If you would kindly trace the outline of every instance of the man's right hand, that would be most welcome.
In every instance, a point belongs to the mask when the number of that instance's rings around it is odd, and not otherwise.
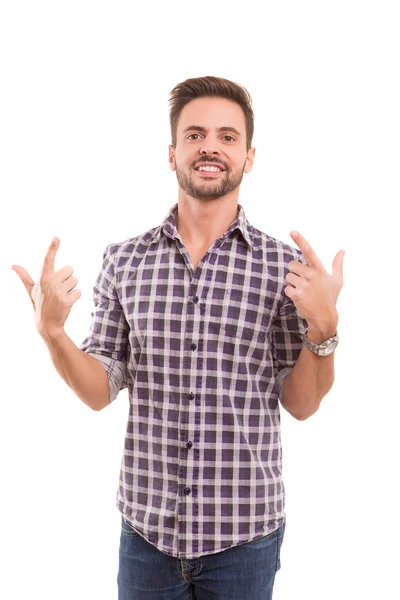
[[[70,312],[72,306],[81,296],[80,290],[73,290],[79,281],[72,275],[74,269],[70,266],[66,266],[58,271],[54,270],[55,257],[59,246],[59,238],[54,238],[47,252],[38,281],[35,283],[24,268],[18,265],[13,265],[12,269],[18,274],[27,291],[35,311],[35,324],[38,331],[41,335],[52,335],[64,330],[64,324]]]

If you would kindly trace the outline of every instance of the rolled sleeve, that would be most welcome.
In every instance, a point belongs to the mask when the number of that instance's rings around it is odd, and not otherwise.
[[[113,402],[117,398],[119,391],[127,387],[127,367],[126,362],[119,361],[104,355],[96,353],[87,352],[92,356],[98,360],[106,370],[109,381],[110,391],[110,402]]]
[[[302,349],[302,336],[307,331],[308,325],[307,321],[299,314],[293,301],[285,294],[284,289],[288,285],[285,278],[285,283],[283,289],[283,297],[278,314],[273,323],[272,332],[272,346],[273,364],[275,380],[279,388],[279,397],[281,401],[283,383],[285,378],[289,375],[296,363]],[[306,261],[301,252],[293,248],[293,257],[289,260],[297,260],[306,265]],[[289,271],[286,264],[285,267],[284,278]]]
[[[127,369],[129,334],[129,327],[117,295],[114,259],[117,246],[110,243],[106,248],[103,254],[103,263],[93,289],[94,310],[91,314],[92,320],[89,334],[80,345],[80,349],[96,358],[104,367],[108,375],[110,387],[110,401],[114,401],[120,390],[127,387]]]

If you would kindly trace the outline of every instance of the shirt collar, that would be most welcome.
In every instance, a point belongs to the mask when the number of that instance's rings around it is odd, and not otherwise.
[[[178,202],[169,210],[161,225],[155,229],[154,234],[150,242],[151,243],[158,242],[163,234],[173,239],[177,238],[178,232],[176,226],[176,219],[175,219],[178,208]],[[253,234],[252,227],[246,219],[243,207],[238,203],[238,212],[235,221],[229,226],[228,230],[224,233],[224,237],[228,236],[233,230],[238,229],[251,249],[253,249]]]

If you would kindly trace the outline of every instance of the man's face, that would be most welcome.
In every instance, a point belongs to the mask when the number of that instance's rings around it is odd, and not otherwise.
[[[242,108],[235,102],[220,98],[205,97],[190,101],[183,109],[179,118],[177,126],[176,147],[169,145],[169,160],[171,169],[176,171],[179,185],[184,192],[197,199],[215,199],[225,195],[238,188],[242,180],[243,173],[251,170],[254,158],[255,148],[247,151],[245,118]]]

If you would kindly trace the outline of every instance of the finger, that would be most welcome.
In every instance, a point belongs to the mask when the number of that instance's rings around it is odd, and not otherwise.
[[[53,239],[45,256],[42,273],[46,274],[50,274],[54,272],[55,258],[59,245],[60,240],[56,237]]]
[[[311,246],[307,241],[301,234],[294,230],[290,234],[292,238],[300,249],[305,257],[306,261],[309,266],[313,266],[320,269],[324,269],[323,265],[315,252]]]
[[[35,284],[35,283],[32,279],[27,271],[22,267],[18,265],[13,265],[12,268],[17,274],[20,278],[31,299],[32,303],[33,303],[32,297],[31,296],[32,290]]]
[[[72,305],[74,303],[81,297],[81,291],[78,289],[76,289],[74,290],[68,294],[68,295]]]
[[[60,291],[63,295],[67,294],[73,290],[76,286],[78,283],[78,279],[74,276],[70,276],[72,277],[69,277],[64,281],[60,287]]]
[[[292,273],[288,273],[286,276],[286,282],[296,288],[301,287],[301,286],[303,282],[301,277],[297,275]]]
[[[69,265],[68,265],[54,273],[53,278],[53,285],[55,286],[55,290],[61,288],[62,284],[70,278],[73,274],[73,267]]]
[[[288,262],[288,268],[289,272],[295,273],[297,275],[305,277],[309,274],[310,268],[307,264],[304,264],[298,261],[293,261]]]
[[[333,276],[342,282],[343,280],[343,265],[345,252],[346,251],[342,250],[337,253],[337,254],[334,259],[333,264],[333,271],[332,269]]]

